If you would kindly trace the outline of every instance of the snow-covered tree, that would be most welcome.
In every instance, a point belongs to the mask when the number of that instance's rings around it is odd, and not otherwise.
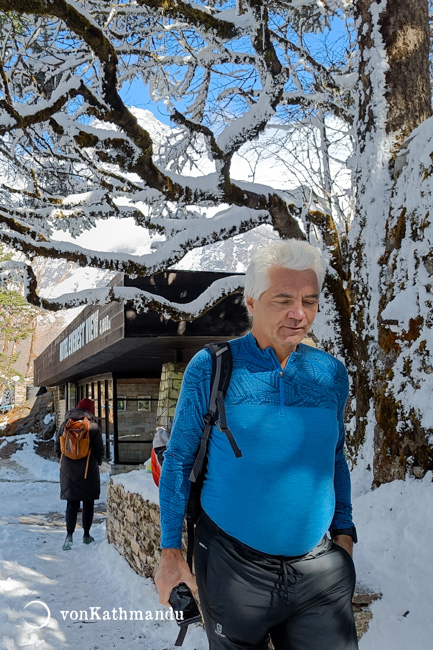
[[[355,4],[359,51],[356,129],[357,146],[353,164],[355,185],[357,194],[356,214],[349,237],[349,248],[352,252],[351,294],[353,325],[356,336],[358,359],[358,419],[374,428],[374,470],[376,483],[403,477],[409,469],[418,477],[433,466],[433,412],[430,405],[433,341],[432,333],[433,215],[431,169],[433,152],[430,77],[429,73],[430,37],[429,9],[427,0],[393,1],[358,0]]]
[[[321,319],[334,333],[321,338],[345,358],[352,380],[350,449],[355,457],[360,448],[366,463],[374,458],[368,450],[375,442],[374,482],[379,483],[413,472],[418,477],[433,467],[433,415],[427,404],[432,361],[431,276],[433,272],[430,181],[433,147],[431,136],[429,0],[399,0],[221,0],[186,2],[179,0],[55,0],[0,0],[1,47],[0,52],[0,125],[3,180],[0,189],[0,239],[30,259],[37,257],[63,258],[85,266],[142,275],[156,273],[182,260],[188,251],[235,236],[267,222],[280,237],[306,238],[322,246],[330,262]],[[192,318],[240,285],[238,276],[215,285],[195,305],[171,305],[159,297],[128,289],[87,290],[51,300],[40,297],[30,264],[8,261],[4,271],[25,277],[29,302],[51,309],[124,298],[181,318]],[[56,230],[77,235],[111,216],[133,218],[137,225],[156,234],[153,252],[141,256],[92,250],[56,240]],[[171,126],[146,124],[124,102],[125,88],[140,81],[152,100],[171,117]],[[264,183],[254,175],[254,162],[267,156],[291,162],[296,156],[298,184]],[[250,178],[236,178],[236,161],[244,159],[252,166]],[[352,187],[337,182],[343,168],[352,173]]]
[[[38,311],[27,302],[17,287],[10,286],[10,288],[0,287],[0,402],[6,390],[13,388],[14,381],[22,377],[16,366],[20,355],[19,344],[30,336],[35,324]],[[4,252],[4,247],[0,245],[0,261],[9,260],[11,255]]]

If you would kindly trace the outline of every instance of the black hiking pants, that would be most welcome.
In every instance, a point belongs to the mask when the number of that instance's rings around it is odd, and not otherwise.
[[[352,607],[352,599],[355,583],[355,571],[353,561],[349,554],[326,537],[308,554],[292,558],[264,554],[249,547],[224,532],[203,512],[196,527],[194,550],[195,569],[210,650],[267,650],[270,638],[276,650],[356,650],[358,645]]]
[[[68,500],[66,508],[66,516],[65,514],[67,533],[69,534],[73,534],[75,530],[77,520],[77,516],[80,508],[80,501]],[[94,511],[94,500],[83,500],[82,517],[82,526],[85,534],[88,534],[93,521]]]

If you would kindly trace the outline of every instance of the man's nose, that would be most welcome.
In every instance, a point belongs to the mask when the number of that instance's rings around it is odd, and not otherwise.
[[[305,310],[301,302],[296,304],[292,304],[288,309],[286,313],[286,317],[298,320],[302,320],[305,316]]]

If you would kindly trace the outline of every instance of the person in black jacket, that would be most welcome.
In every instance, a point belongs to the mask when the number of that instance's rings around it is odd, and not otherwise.
[[[83,502],[82,517],[82,523],[84,531],[83,542],[89,544],[95,540],[90,534],[90,529],[93,521],[94,501],[100,497],[100,479],[99,468],[103,459],[104,447],[101,432],[94,415],[94,407],[92,399],[84,398],[78,403],[77,407],[68,411],[63,422],[60,427],[56,437],[55,447],[57,456],[61,457],[60,437],[68,420],[80,420],[87,416],[89,423],[90,453],[88,464],[87,477],[85,477],[87,458],[77,459],[71,459],[63,455],[60,468],[60,498],[67,501],[65,520],[66,519],[67,534],[62,550],[70,550],[72,545],[74,533],[81,501]]]

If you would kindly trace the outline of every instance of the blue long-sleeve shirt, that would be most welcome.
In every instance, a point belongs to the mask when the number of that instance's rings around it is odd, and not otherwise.
[[[301,343],[291,355],[283,371],[272,348],[260,350],[252,333],[230,342],[233,354],[233,370],[225,401],[228,424],[242,452],[242,458],[236,458],[224,433],[213,427],[209,443],[207,471],[201,497],[203,508],[221,529],[249,546],[266,553],[289,556],[303,554],[314,548],[329,528],[345,528],[353,525],[350,492],[350,477],[344,453],[344,410],[348,392],[348,378],[343,364],[327,353]],[[190,362],[185,372],[170,440],[165,456],[160,483],[161,547],[181,548],[182,525],[190,488],[189,476],[204,428],[204,416],[207,412],[212,364],[209,350],[201,350]]]

